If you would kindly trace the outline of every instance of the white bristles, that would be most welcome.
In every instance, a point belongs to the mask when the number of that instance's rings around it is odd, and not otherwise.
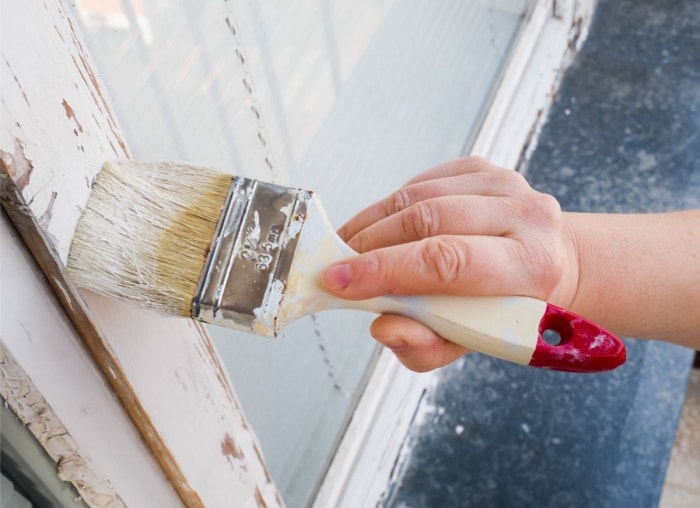
[[[164,314],[190,316],[192,301],[232,178],[210,168],[171,162],[155,162],[147,163],[122,160],[106,163],[99,174],[75,232],[68,258],[67,274],[75,284]]]

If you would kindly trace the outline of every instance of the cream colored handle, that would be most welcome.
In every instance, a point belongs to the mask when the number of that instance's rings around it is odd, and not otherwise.
[[[510,297],[412,296],[406,297],[383,297],[345,304],[350,307],[375,312],[399,314],[421,322],[446,339],[470,349],[513,362],[546,369],[576,372],[599,372],[614,369],[626,361],[625,344],[617,337],[595,324],[573,313],[536,299],[518,296]],[[548,333],[552,334],[555,340],[544,340]]]
[[[446,339],[461,345],[471,350],[478,351],[519,364],[528,364],[536,347],[539,334],[540,322],[545,312],[547,303],[529,297],[474,297],[452,296],[406,296],[400,297],[386,296],[357,302],[346,302],[346,306],[369,311],[402,315],[421,322]]]

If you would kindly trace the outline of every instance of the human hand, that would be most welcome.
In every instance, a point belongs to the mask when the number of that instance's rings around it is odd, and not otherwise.
[[[536,191],[516,172],[498,167],[481,158],[467,157],[442,164],[415,177],[391,195],[360,212],[337,232],[359,255],[331,265],[323,272],[323,282],[328,292],[344,299],[364,299],[387,294],[516,295],[531,296],[565,307],[573,300],[578,280],[578,268],[573,235],[567,231],[559,204],[553,197]],[[442,338],[418,322],[396,315],[383,315],[375,320],[369,331],[377,340],[394,351],[401,362],[412,370],[427,371],[448,364],[468,351]]]

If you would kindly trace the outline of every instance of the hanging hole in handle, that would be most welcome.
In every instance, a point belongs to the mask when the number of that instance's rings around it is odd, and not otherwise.
[[[548,344],[553,346],[557,346],[561,344],[562,339],[560,333],[553,329],[545,329],[542,333],[542,339]]]
[[[549,314],[544,317],[540,324],[540,335],[543,341],[552,346],[561,346],[569,342],[573,334],[573,329],[569,321],[564,316],[553,314]]]

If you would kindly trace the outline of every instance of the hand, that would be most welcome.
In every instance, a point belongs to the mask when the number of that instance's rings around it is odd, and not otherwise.
[[[391,195],[360,212],[339,230],[340,235],[359,255],[332,265],[324,271],[323,282],[330,293],[345,299],[364,299],[386,294],[524,295],[566,306],[573,300],[576,291],[578,272],[573,235],[567,232],[559,204],[553,197],[533,190],[518,172],[498,167],[479,157],[469,157],[442,164],[414,178]],[[421,324],[401,316],[383,315],[373,323],[370,331],[377,340],[394,351],[400,361],[412,370],[426,371],[451,363],[467,350],[442,338]]]

